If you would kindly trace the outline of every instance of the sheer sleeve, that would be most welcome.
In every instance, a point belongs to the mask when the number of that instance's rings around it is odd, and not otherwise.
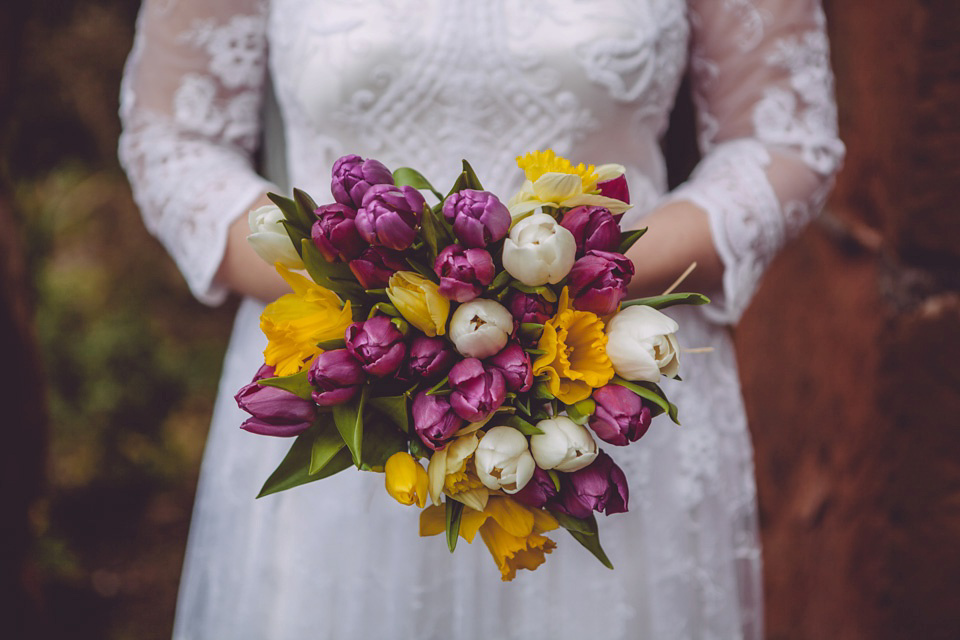
[[[842,160],[844,148],[837,136],[836,112],[824,16],[818,0],[688,0],[692,33],[690,65],[698,116],[699,141],[704,157],[689,181],[677,189],[669,198],[689,200],[707,212],[715,245],[725,268],[722,291],[706,310],[714,321],[735,324],[748,304],[767,265],[789,237],[796,234],[820,210]]]
[[[210,305],[225,299],[227,291],[213,280],[224,253],[229,226],[270,185],[253,170],[251,158],[259,139],[261,91],[266,73],[265,9],[261,2],[250,0],[146,0],[140,10],[134,47],[127,62],[122,85],[120,114],[123,128],[118,151],[148,230],[162,241],[178,265],[196,298]]]

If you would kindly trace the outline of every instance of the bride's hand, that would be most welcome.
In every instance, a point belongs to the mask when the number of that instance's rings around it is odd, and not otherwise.
[[[268,303],[289,292],[290,288],[280,277],[276,270],[261,259],[255,252],[247,240],[250,231],[247,215],[242,215],[231,224],[224,256],[216,275],[216,280],[234,292],[244,295],[252,296]],[[257,201],[251,204],[248,211],[271,203],[264,193]]]

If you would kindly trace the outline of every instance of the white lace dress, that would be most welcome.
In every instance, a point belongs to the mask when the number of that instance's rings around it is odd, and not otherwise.
[[[822,11],[812,0],[283,0],[146,0],[123,86],[121,155],[148,227],[166,244],[198,298],[215,305],[227,294],[212,281],[225,244],[227,228],[266,189],[301,186],[321,201],[329,198],[329,169],[336,158],[349,152],[419,169],[437,185],[451,185],[462,157],[470,159],[486,186],[508,198],[519,184],[515,156],[548,147],[576,161],[625,164],[634,205],[628,224],[670,197],[688,199],[708,212],[717,249],[725,265],[723,287],[707,310],[675,309],[684,345],[715,347],[714,353],[685,358],[682,383],[666,387],[681,411],[682,429],[660,417],[641,442],[610,451],[630,478],[630,512],[601,520],[602,541],[617,570],[608,571],[562,531],[555,534],[559,546],[542,568],[504,585],[484,546],[461,544],[452,557],[441,538],[418,539],[418,509],[401,507],[384,492],[382,475],[352,472],[256,501],[254,497],[291,442],[252,435],[237,428],[244,417],[231,398],[263,362],[258,303],[248,300],[241,307],[229,349],[203,465],[174,629],[177,639],[434,638],[546,638],[757,639],[762,637],[761,562],[751,448],[727,326],[738,320],[773,254],[818,210],[841,159]],[[659,144],[682,73],[692,70],[704,159],[688,183],[668,195]],[[273,183],[255,174],[252,158],[262,134],[264,96],[271,83],[278,107],[266,136]]]

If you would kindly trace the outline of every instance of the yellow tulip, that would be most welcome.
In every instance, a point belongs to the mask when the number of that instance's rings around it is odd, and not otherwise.
[[[318,342],[342,338],[346,329],[353,321],[349,300],[344,304],[335,293],[278,264],[277,271],[294,291],[267,305],[261,315],[259,326],[269,341],[264,353],[264,363],[275,367],[275,375],[283,376],[295,374],[323,350],[316,346]]]
[[[451,302],[441,295],[436,284],[414,272],[398,271],[390,277],[386,291],[391,302],[407,321],[430,337],[444,335]]]
[[[401,451],[393,454],[387,461],[384,469],[386,490],[392,497],[402,504],[409,505],[416,503],[421,508],[425,506],[428,495],[428,478],[427,473],[415,458],[406,452]]]

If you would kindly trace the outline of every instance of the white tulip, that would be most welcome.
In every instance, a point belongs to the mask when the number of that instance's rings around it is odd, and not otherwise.
[[[571,232],[557,223],[553,217],[544,213],[535,213],[516,223],[504,243],[502,258],[504,269],[516,279],[528,286],[537,286],[549,283],[556,284],[568,274],[576,258],[576,240]]]
[[[616,373],[625,380],[658,382],[661,376],[676,377],[679,367],[679,348],[675,333],[680,327],[674,320],[649,306],[635,305],[623,309],[608,322],[606,332],[608,338],[606,350]]]
[[[551,419],[541,420],[536,425],[544,434],[533,435],[530,440],[531,453],[538,466],[544,469],[553,469],[564,472],[573,472],[590,465],[595,459],[598,453],[596,442],[586,428],[575,423],[566,416],[558,416]]]
[[[474,460],[478,476],[484,486],[492,490],[502,490],[509,494],[517,493],[532,479],[535,467],[535,462],[529,450],[526,437],[516,429],[506,426],[498,426],[490,429],[485,433],[476,450]]]
[[[251,232],[247,239],[258,256],[270,265],[277,263],[292,269],[304,269],[304,265],[289,236],[281,223],[284,218],[282,211],[276,205],[266,205],[250,211],[248,217],[248,221]]]
[[[494,355],[503,349],[514,327],[514,319],[510,312],[502,305],[492,300],[478,298],[460,305],[454,313],[450,321],[449,336],[458,352],[464,356],[482,359]]]

